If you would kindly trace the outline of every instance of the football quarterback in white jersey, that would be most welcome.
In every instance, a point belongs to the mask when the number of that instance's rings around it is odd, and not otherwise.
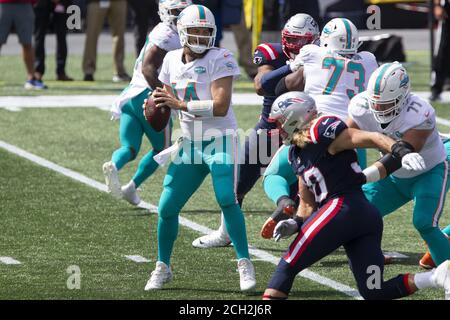
[[[450,245],[444,233],[440,230],[438,222],[443,210],[445,198],[449,186],[448,173],[447,152],[437,130],[435,111],[429,103],[410,92],[410,80],[404,67],[397,62],[382,65],[371,76],[368,85],[367,91],[360,93],[351,100],[349,107],[349,116],[347,123],[349,127],[358,128],[362,130],[379,132],[387,135],[396,140],[401,140],[404,148],[419,153],[424,159],[426,168],[420,172],[411,171],[401,168],[385,179],[364,185],[363,190],[369,201],[377,207],[383,216],[396,210],[411,200],[414,200],[413,219],[413,224],[427,244],[434,262],[439,264],[446,260],[450,259]]]
[[[111,159],[103,165],[103,171],[108,189],[113,196],[124,199],[135,206],[141,201],[136,189],[159,167],[152,157],[170,145],[171,133],[171,124],[167,125],[165,129],[160,132],[155,131],[147,122],[142,113],[142,105],[148,94],[158,87],[163,87],[158,78],[158,73],[166,53],[181,47],[175,22],[180,11],[192,3],[191,0],[159,0],[159,14],[162,21],[150,32],[137,60],[136,60],[132,79],[130,83],[113,103],[111,110],[114,119],[120,118],[120,130],[119,134],[121,147],[114,152]],[[144,133],[154,148],[140,160],[137,171],[129,183],[121,188],[118,172],[129,162],[135,159],[139,151]]]
[[[168,53],[164,59],[159,78],[164,85],[163,89],[157,88],[153,94],[156,107],[166,106],[179,113],[180,123],[183,134],[183,139],[167,150],[158,155],[158,159],[172,148],[175,158],[168,168],[158,207],[158,256],[156,266],[144,290],[162,289],[163,285],[173,279],[170,262],[174,243],[178,232],[178,215],[184,205],[200,186],[207,175],[211,174],[212,182],[217,202],[220,206],[237,256],[241,291],[253,290],[256,285],[254,267],[250,260],[244,217],[237,200],[236,190],[238,174],[238,152],[239,146],[236,134],[237,125],[231,106],[231,97],[233,86],[233,81],[240,73],[236,60],[228,50],[213,47],[216,31],[214,16],[207,7],[199,5],[192,5],[183,10],[179,15],[177,26],[183,48]]]

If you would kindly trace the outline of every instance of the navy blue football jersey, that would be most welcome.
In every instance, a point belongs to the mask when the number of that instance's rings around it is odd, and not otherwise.
[[[281,43],[262,43],[256,47],[253,58],[254,63],[259,66],[265,65],[269,65],[276,69],[286,65],[288,58],[283,52]],[[276,98],[275,96],[264,96],[263,109],[261,115],[263,121],[267,123],[268,126],[267,129],[271,129],[275,128],[274,124],[267,122],[270,112],[272,104]]]
[[[335,155],[328,154],[328,148],[334,140],[347,126],[344,121],[334,116],[322,116],[312,126],[309,133],[311,142],[302,149],[293,145],[289,151],[289,160],[294,171],[303,181],[314,194],[317,204],[322,205],[332,198],[356,190],[361,190],[361,185],[365,183],[365,177],[357,161],[357,155],[355,150],[345,150]]]

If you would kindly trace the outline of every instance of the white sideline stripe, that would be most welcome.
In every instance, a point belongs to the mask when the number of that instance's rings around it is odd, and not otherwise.
[[[104,110],[109,110],[118,95],[61,95],[59,96],[0,96],[0,108],[4,108],[13,111],[19,111],[23,108],[57,108],[80,107],[95,107]],[[263,97],[259,96],[254,93],[233,93],[232,98],[232,102],[234,106],[247,105],[256,105],[261,106],[263,102]],[[441,103],[450,103],[450,92],[446,91],[441,94]],[[431,93],[424,91],[414,93],[423,99],[427,100]]]
[[[126,258],[129,260],[139,263],[148,263],[152,261],[150,260],[145,258],[139,255],[125,255],[125,259]]]
[[[110,110],[112,104],[118,96],[116,95],[69,95],[67,96],[6,96],[0,97],[0,108],[4,108],[11,111],[19,111],[23,108],[69,108],[73,107],[90,108],[95,107],[104,110]],[[237,93],[232,96],[233,105],[262,105],[264,98],[253,93]]]
[[[11,257],[0,257],[0,263],[2,263],[8,265],[17,265],[21,264],[21,262]]]
[[[450,121],[446,119],[438,117],[436,117],[436,122],[439,124],[443,125],[448,126],[450,127]]]
[[[35,155],[15,146],[0,140],[0,147],[12,153],[29,160],[37,164],[62,174],[66,176],[103,192],[107,192],[107,188],[105,184],[100,183],[94,180],[72,170],[68,169]],[[318,283],[336,290],[349,296],[358,299],[363,299],[356,290],[348,286],[305,269],[305,270],[297,275]],[[280,259],[265,251],[256,248],[256,247],[249,245],[249,252],[255,257],[274,264],[277,265]],[[180,216],[179,219],[180,224],[193,230],[205,234],[213,233],[213,230],[205,226],[196,223]],[[146,208],[153,212],[157,212],[157,207],[152,204],[142,201],[141,202],[138,207]]]

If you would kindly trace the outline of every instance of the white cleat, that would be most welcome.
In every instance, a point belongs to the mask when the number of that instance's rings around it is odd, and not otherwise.
[[[197,248],[209,248],[222,247],[227,246],[231,244],[231,241],[228,236],[220,232],[220,231],[217,230],[207,235],[200,237],[196,239],[192,242],[192,246],[193,246]]]
[[[432,279],[436,286],[439,287],[444,288],[446,300],[450,300],[450,260],[446,260],[446,261],[440,264],[434,271],[433,276],[432,274]]]
[[[171,269],[164,262],[158,261],[156,263],[156,267],[154,271],[152,271],[151,276],[146,285],[144,291],[163,289],[162,288],[165,283],[171,282],[170,281],[172,280],[173,276]]]
[[[129,183],[121,188],[122,196],[124,200],[135,206],[137,206],[141,201],[136,189],[135,184],[133,180],[132,179]]]
[[[107,162],[103,164],[103,171],[105,179],[105,182],[108,188],[108,192],[113,196],[116,198],[122,198],[121,184],[120,183],[116,166],[111,162]]]
[[[243,258],[238,260],[238,269],[240,277],[240,287],[241,291],[245,291],[243,292],[254,290],[256,286],[255,271],[254,267],[252,263],[249,259],[245,258]]]

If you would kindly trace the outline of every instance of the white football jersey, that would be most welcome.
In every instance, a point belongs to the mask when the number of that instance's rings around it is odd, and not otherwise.
[[[125,88],[113,104],[111,111],[115,116],[120,115],[122,106],[129,100],[138,95],[147,88],[151,89],[142,72],[143,61],[146,53],[151,47],[156,46],[167,52],[181,48],[178,32],[162,22],[160,22],[147,36],[146,42],[141,51],[135,63],[132,80],[127,88]]]
[[[240,74],[240,69],[235,59],[230,51],[220,48],[211,48],[204,57],[185,64],[182,60],[183,49],[181,49],[169,52],[164,59],[160,73],[159,80],[166,85],[171,86],[177,98],[185,101],[198,100],[212,100],[211,89],[211,82],[224,77],[232,76],[236,79]],[[237,125],[234,113],[230,105],[227,115],[223,117],[202,118],[183,111],[179,112],[180,123],[184,136],[194,140],[201,140],[224,135],[229,134],[237,129]]]
[[[433,130],[419,154],[424,158],[426,166],[426,171],[430,170],[438,164],[442,162],[446,159],[446,151],[436,126],[435,110],[429,103],[416,95],[410,93],[406,104],[401,111],[400,115],[391,122],[383,129],[380,123],[378,123],[369,108],[369,103],[366,91],[354,97],[351,101],[349,107],[349,115],[361,130],[383,133],[395,140],[400,140],[403,136],[405,132],[411,129],[424,130]],[[424,173],[424,171],[420,172],[409,171],[405,169],[401,168],[394,173],[393,175],[399,178],[410,178],[418,175]]]
[[[318,111],[325,114],[334,115],[346,120],[348,113],[348,105],[351,98],[357,94],[365,90],[370,76],[378,66],[375,56],[371,53],[365,51],[357,53],[350,58],[329,51],[325,48],[314,45],[306,45],[301,49],[299,54],[303,64],[304,70],[305,86],[304,91],[313,97],[315,100]]]

